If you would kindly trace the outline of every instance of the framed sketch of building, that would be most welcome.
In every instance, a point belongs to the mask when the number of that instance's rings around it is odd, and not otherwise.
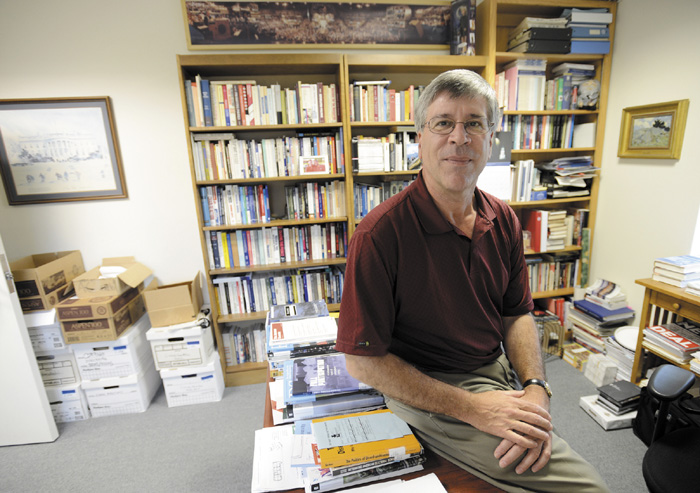
[[[14,205],[68,201],[126,198],[127,194],[109,97],[12,100],[0,100],[0,168],[9,204]]]

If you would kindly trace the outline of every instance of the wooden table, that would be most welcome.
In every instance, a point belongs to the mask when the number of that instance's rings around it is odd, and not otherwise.
[[[646,350],[660,357],[677,366],[690,370],[690,365],[671,361],[652,348],[643,347],[643,330],[650,325],[658,325],[671,322],[680,317],[700,322],[700,297],[686,293],[683,289],[661,282],[650,279],[638,279],[636,283],[645,287],[644,303],[639,324],[637,344],[631,378],[631,382],[636,384],[641,380],[644,363],[643,351]]]
[[[426,449],[426,461],[423,465],[424,469],[420,471],[403,475],[398,477],[405,480],[414,479],[431,473],[435,473],[445,488],[450,493],[474,492],[479,493],[496,493],[504,491],[477,477],[453,464],[432,451]],[[269,386],[267,386],[265,402],[265,406],[263,426],[266,427],[274,426],[273,424],[269,390]],[[287,490],[293,493],[303,493],[305,489]],[[380,482],[393,480],[398,478],[391,478]]]

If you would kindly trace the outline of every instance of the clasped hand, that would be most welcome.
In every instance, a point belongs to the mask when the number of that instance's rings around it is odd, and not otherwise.
[[[507,467],[526,452],[525,458],[516,466],[516,473],[521,474],[530,468],[536,473],[548,462],[551,455],[551,432],[553,428],[549,412],[543,407],[535,402],[536,398],[529,395],[523,390],[517,391],[490,391],[471,395],[473,402],[469,423],[481,431],[504,438],[494,452],[494,456],[498,459],[500,467]]]

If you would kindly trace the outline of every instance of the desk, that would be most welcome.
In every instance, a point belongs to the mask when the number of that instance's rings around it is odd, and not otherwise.
[[[426,449],[426,460],[422,471],[407,474],[397,477],[406,480],[413,479],[431,473],[435,473],[447,491],[449,493],[471,492],[476,493],[495,493],[502,492],[502,490],[458,467],[453,464],[432,451]],[[265,402],[265,407],[263,425],[265,427],[273,426],[271,406],[270,401],[269,386],[267,386]],[[304,489],[288,490],[292,493],[304,493]],[[392,478],[388,480],[393,480],[398,478]]]
[[[643,330],[650,325],[658,325],[671,322],[680,317],[700,322],[700,297],[688,294],[683,289],[661,282],[650,279],[638,279],[636,283],[645,287],[645,294],[639,327],[637,344],[631,378],[631,382],[637,384],[642,377],[644,359],[643,354],[644,349],[664,359],[662,355],[650,348],[643,348]],[[675,365],[690,370],[690,365],[669,361]]]

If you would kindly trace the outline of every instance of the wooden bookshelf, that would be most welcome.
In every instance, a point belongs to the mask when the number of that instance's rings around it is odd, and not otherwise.
[[[413,120],[389,121],[354,121],[351,112],[351,96],[349,86],[353,80],[390,80],[392,89],[403,91],[410,86],[425,86],[437,75],[447,70],[458,68],[469,69],[481,74],[493,85],[497,72],[513,60],[528,58],[547,58],[549,68],[562,62],[593,63],[602,86],[597,110],[506,112],[515,115],[572,115],[581,121],[597,123],[594,148],[512,150],[512,160],[531,159],[541,163],[562,156],[592,155],[595,166],[601,170],[594,179],[590,196],[510,203],[516,213],[529,208],[559,209],[569,207],[588,208],[592,242],[597,206],[599,182],[602,170],[602,148],[607,106],[611,61],[611,55],[558,55],[510,53],[506,51],[507,33],[525,17],[558,17],[564,7],[607,8],[615,15],[617,5],[613,2],[589,0],[484,0],[477,8],[477,56],[390,54],[287,54],[222,54],[178,55],[177,60],[185,127],[189,151],[194,204],[197,212],[198,228],[205,267],[210,265],[206,237],[211,231],[256,230],[275,226],[294,227],[314,224],[343,223],[349,240],[359,220],[355,216],[354,185],[359,180],[366,184],[380,184],[386,181],[415,178],[417,170],[354,173],[352,163],[352,138],[359,135],[385,137],[397,127],[413,127]],[[284,88],[293,88],[297,82],[336,84],[340,117],[337,122],[300,124],[208,126],[190,125],[187,100],[184,83],[198,75],[213,80],[255,80],[258,85],[278,84]],[[342,173],[275,177],[206,179],[196,175],[192,136],[210,133],[234,134],[236,139],[259,139],[294,135],[300,132],[342,132],[345,168]],[[205,226],[200,195],[201,187],[264,185],[269,186],[270,200],[280,201],[279,191],[296,183],[342,181],[345,194],[346,217],[292,220],[274,216],[269,223]],[[266,363],[249,363],[226,367],[221,332],[222,324],[263,321],[265,312],[224,315],[219,313],[214,282],[216,277],[324,266],[343,266],[345,258],[225,268],[207,268],[205,278],[213,313],[215,337],[224,366],[227,386],[266,381]],[[573,288],[534,293],[535,298],[573,295]],[[614,34],[614,20],[610,27],[611,45]],[[576,253],[581,249],[573,246],[565,251]]]

